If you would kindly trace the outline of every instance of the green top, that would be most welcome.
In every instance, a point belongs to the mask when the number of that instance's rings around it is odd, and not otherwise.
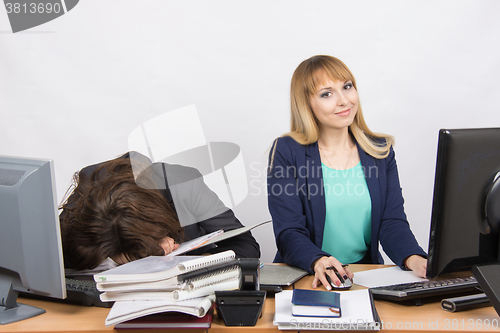
[[[328,167],[322,164],[326,209],[326,215],[322,249],[330,254],[344,264],[354,263],[362,259],[369,248],[371,236],[371,200],[364,173],[363,168],[360,161],[355,167],[345,170],[336,170]]]

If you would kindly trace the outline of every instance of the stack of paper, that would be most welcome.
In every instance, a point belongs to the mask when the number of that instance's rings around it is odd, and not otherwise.
[[[341,301],[342,315],[340,318],[326,317],[316,317],[292,316],[292,300],[293,290],[286,290],[275,295],[275,314],[274,323],[281,330],[380,330],[380,321],[373,305],[373,300],[368,290],[346,291],[341,293]]]
[[[157,327],[174,327],[170,325],[205,325],[209,322],[208,317],[201,320],[188,323],[176,320],[172,321],[170,316],[155,317],[133,322],[128,322],[137,318],[154,314],[169,312],[180,312],[201,318],[206,316],[215,298],[214,294],[216,290],[230,290],[239,289],[241,269],[233,251],[227,251],[207,256],[174,256],[148,257],[131,262],[99,274],[94,275],[97,289],[103,292],[100,296],[102,301],[115,301],[106,320],[107,326],[125,323],[122,327],[134,327],[138,328]],[[166,322],[161,322],[162,317]]]

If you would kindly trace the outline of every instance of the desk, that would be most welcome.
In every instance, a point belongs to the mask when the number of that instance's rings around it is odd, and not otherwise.
[[[384,301],[375,301],[376,308],[383,323],[383,331],[400,332],[414,332],[421,331],[439,333],[482,331],[491,331],[500,332],[500,318],[492,307],[481,308],[457,313],[452,313],[441,310],[439,302],[425,304],[419,307],[405,305]],[[110,309],[61,304],[61,303],[19,298],[19,302],[43,308],[47,310],[45,314],[16,323],[0,326],[0,332],[92,332],[97,333],[114,331],[113,327],[105,327],[104,321]],[[251,332],[280,332],[272,323],[274,312],[274,297],[267,297],[262,316],[254,327],[226,327],[220,318],[216,316],[208,333]],[[375,268],[386,267],[382,265],[350,265],[350,268],[354,273]],[[295,288],[310,288],[312,281],[312,276],[306,276],[295,284]],[[496,329],[492,328],[486,329],[486,321],[496,323]],[[175,330],[147,330],[154,333],[173,332]],[[204,332],[204,330],[184,330],[177,331],[182,333],[199,332]],[[124,333],[134,333],[139,331],[133,330],[119,330]],[[353,290],[365,288],[360,286],[354,285]]]

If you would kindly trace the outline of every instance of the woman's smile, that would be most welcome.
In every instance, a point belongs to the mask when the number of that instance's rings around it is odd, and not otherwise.
[[[351,111],[350,107],[349,109],[348,109],[335,113],[335,115],[345,117],[350,115]]]

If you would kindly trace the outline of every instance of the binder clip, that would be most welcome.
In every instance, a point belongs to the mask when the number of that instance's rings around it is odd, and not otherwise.
[[[266,291],[259,290],[259,270],[260,264],[259,259],[242,258],[238,260],[242,271],[240,285],[240,290],[222,291],[215,291],[217,313],[223,320],[226,326],[255,326],[257,321],[261,316],[266,295]]]

